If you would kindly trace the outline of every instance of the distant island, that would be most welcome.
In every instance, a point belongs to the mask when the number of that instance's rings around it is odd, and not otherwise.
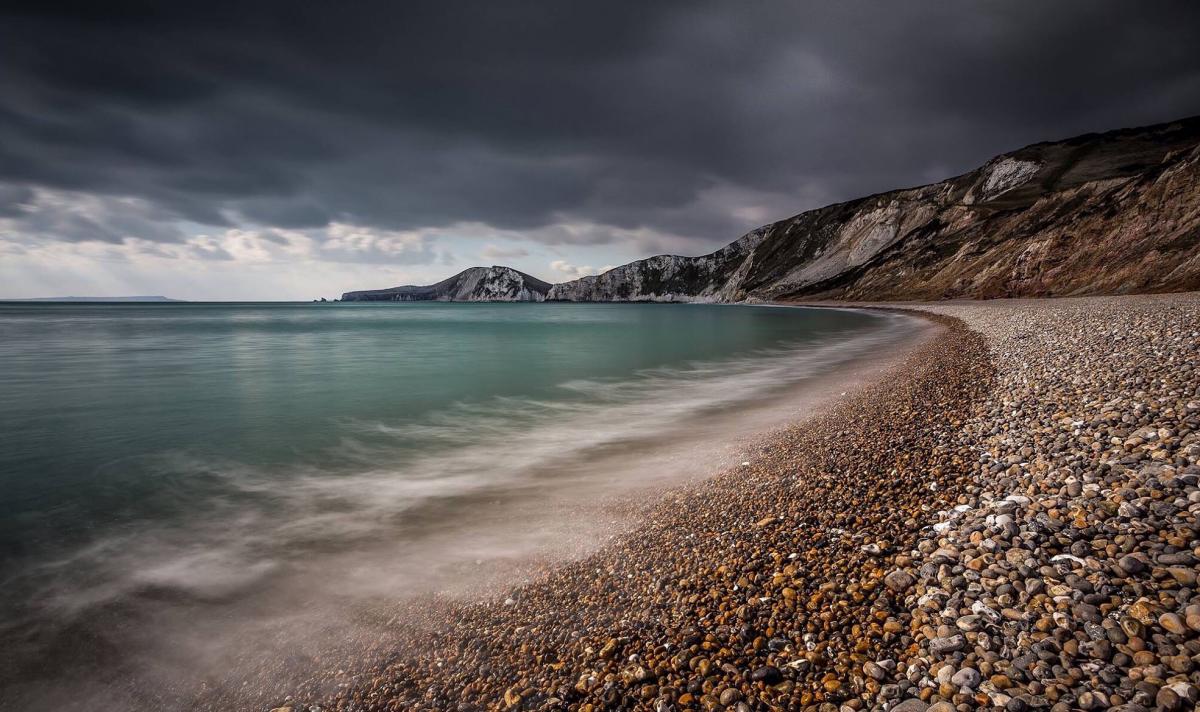
[[[157,295],[150,295],[146,296],[67,296],[19,299],[7,299],[2,301],[37,302],[181,302],[186,300],[174,299]]]

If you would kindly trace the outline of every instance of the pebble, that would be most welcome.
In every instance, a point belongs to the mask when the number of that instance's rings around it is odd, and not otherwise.
[[[981,680],[981,676],[979,672],[972,668],[963,668],[955,673],[951,678],[951,683],[961,688],[968,688],[972,691],[979,686]]]
[[[884,584],[895,593],[903,593],[913,586],[916,581],[915,577],[907,571],[901,570],[896,570],[889,573],[884,579]]]
[[[1158,617],[1159,624],[1166,630],[1171,633],[1178,635],[1184,635],[1187,631],[1184,622],[1176,613],[1165,613]]]
[[[780,670],[772,666],[763,666],[754,670],[750,676],[751,681],[760,681],[770,685],[778,682],[783,678]]]
[[[879,681],[886,679],[888,675],[887,670],[874,662],[867,661],[863,666],[863,672],[872,679]]]
[[[966,639],[961,635],[953,635],[951,636],[938,637],[930,640],[930,647],[933,652],[938,655],[956,652],[962,650],[966,645]]]

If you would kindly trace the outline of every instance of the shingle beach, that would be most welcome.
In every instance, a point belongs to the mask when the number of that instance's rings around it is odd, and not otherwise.
[[[312,682],[261,707],[300,710],[804,710],[883,709],[909,711],[1068,709],[1191,710],[1200,698],[1200,532],[1200,294],[908,305],[943,324],[943,331],[871,382],[767,442],[740,467],[669,493],[647,510],[644,523],[589,556],[484,603],[440,603],[432,623],[415,628],[402,647]]]

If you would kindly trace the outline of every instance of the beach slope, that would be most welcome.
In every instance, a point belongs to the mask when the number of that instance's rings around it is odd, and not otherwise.
[[[336,710],[885,709],[947,712],[952,709],[1191,709],[1198,696],[1195,656],[1200,650],[1200,596],[1196,595],[1200,460],[1200,297],[1193,294],[910,306],[945,324],[944,333],[821,414],[780,433],[741,467],[669,495],[650,508],[643,525],[591,556],[487,603],[437,603],[438,614],[399,649],[377,651],[373,662],[313,681],[276,705],[298,709],[311,702]]]

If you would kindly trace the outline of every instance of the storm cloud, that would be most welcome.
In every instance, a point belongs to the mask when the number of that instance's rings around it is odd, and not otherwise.
[[[1025,143],[1200,114],[1200,5],[1188,2],[624,3],[442,2],[275,3],[5,3],[0,19],[0,238],[12,243],[81,242],[182,244],[225,231],[299,231],[339,253],[348,233],[403,235],[398,258],[428,265],[441,259],[427,236],[450,256],[457,226],[469,225],[502,256],[531,248],[624,245],[626,251],[707,251],[762,223],[833,201],[944,178]]]

